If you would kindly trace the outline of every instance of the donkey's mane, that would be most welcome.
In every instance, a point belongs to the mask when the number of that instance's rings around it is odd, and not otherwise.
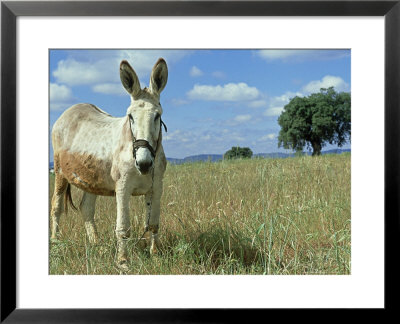
[[[115,117],[111,115],[104,111],[98,107],[92,104],[88,103],[86,103],[96,109],[97,111],[105,115],[111,117]]]

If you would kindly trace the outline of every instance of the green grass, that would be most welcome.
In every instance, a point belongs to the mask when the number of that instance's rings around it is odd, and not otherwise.
[[[131,197],[131,212],[132,233],[130,241],[129,274],[351,274],[351,197],[350,154],[311,157],[307,156],[284,159],[261,159],[168,165],[164,180],[164,193],[162,199],[160,225],[160,236],[163,246],[163,253],[153,256],[140,249],[137,243],[142,234],[145,211],[143,197]],[[59,242],[50,244],[50,274],[120,274],[115,264],[116,242],[114,231],[116,216],[116,203],[113,197],[98,197],[95,218],[101,240],[96,246],[88,243],[81,216],[70,208],[68,215],[61,217],[61,236]],[[75,204],[79,203],[82,193],[73,186],[72,193]],[[50,198],[53,191],[54,178],[50,176]]]

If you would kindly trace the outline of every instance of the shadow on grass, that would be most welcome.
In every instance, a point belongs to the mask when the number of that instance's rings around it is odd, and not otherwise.
[[[187,232],[183,235],[175,232],[170,232],[165,234],[165,246],[168,254],[185,256],[202,265],[213,272],[219,269],[229,269],[233,272],[246,272],[246,268],[253,268],[262,268],[262,263],[263,259],[260,249],[253,245],[251,240],[229,229],[216,228],[206,230],[193,232]]]

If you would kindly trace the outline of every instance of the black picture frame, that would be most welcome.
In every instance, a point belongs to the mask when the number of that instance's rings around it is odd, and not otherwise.
[[[239,321],[238,312],[243,313],[251,312],[253,320],[259,315],[263,317],[264,310],[239,310],[215,309],[211,311],[188,309],[78,309],[16,309],[16,276],[16,162],[16,128],[16,57],[17,53],[16,42],[17,33],[16,20],[18,16],[384,16],[385,20],[385,174],[385,310],[393,310],[397,305],[393,297],[399,282],[398,275],[393,272],[396,268],[394,263],[398,255],[396,239],[399,235],[400,223],[399,166],[400,144],[399,140],[400,118],[400,0],[390,1],[260,1],[84,1],[80,2],[40,1],[5,1],[1,3],[1,318],[1,322],[10,323],[89,323],[168,322],[190,323],[207,322],[232,322]]]

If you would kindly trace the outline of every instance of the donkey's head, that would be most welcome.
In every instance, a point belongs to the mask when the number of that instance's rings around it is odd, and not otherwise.
[[[149,88],[141,89],[138,77],[133,69],[127,61],[122,61],[120,65],[120,75],[121,81],[125,89],[131,96],[131,104],[127,111],[130,123],[134,144],[134,155],[136,167],[141,174],[146,174],[153,168],[155,156],[161,143],[162,108],[160,102],[160,94],[167,82],[168,76],[168,71],[166,63],[164,59],[160,58],[153,67],[150,78],[150,84]]]

